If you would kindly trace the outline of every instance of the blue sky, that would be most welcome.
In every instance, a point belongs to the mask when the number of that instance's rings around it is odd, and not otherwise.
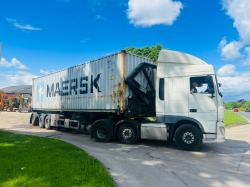
[[[149,45],[162,44],[165,48],[187,52],[201,58],[211,64],[217,69],[226,99],[233,100],[244,97],[250,100],[250,48],[248,48],[250,40],[250,6],[247,0],[165,0],[154,0],[154,7],[151,0],[41,0],[37,1],[29,0],[9,0],[0,2],[0,41],[2,45],[2,56],[0,66],[0,87],[22,84],[29,84],[32,77],[77,64],[110,53],[121,50],[126,47],[140,47]],[[240,88],[234,89],[240,84]]]

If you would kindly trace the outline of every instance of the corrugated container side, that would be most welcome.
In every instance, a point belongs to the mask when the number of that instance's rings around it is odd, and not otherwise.
[[[149,60],[141,57],[123,53],[118,53],[103,58],[79,65],[45,76],[33,80],[33,106],[32,104],[34,110],[76,111],[88,110],[99,111],[116,111],[119,106],[121,111],[124,111],[126,98],[131,94],[124,82],[124,80],[141,62],[153,63]],[[143,74],[136,78],[143,84],[144,79]]]

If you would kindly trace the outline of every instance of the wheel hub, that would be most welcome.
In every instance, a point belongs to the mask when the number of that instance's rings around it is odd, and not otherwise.
[[[189,132],[185,132],[182,137],[182,140],[187,144],[192,144],[194,141],[194,137],[193,133]]]
[[[97,131],[97,136],[102,139],[106,138],[106,130],[102,128],[98,128]]]
[[[131,138],[133,133],[131,129],[124,129],[122,133],[123,137],[126,139],[127,139]]]

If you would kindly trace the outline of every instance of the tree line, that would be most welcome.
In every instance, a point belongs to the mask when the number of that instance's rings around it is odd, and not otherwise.
[[[235,109],[233,108],[238,108],[238,109],[243,111],[248,110],[250,110],[250,100],[248,101],[247,101],[243,99],[240,100],[235,102],[228,102],[224,103],[224,105],[225,109],[230,110]]]

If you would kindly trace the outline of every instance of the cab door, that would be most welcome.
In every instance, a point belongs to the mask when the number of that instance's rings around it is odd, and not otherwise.
[[[190,85],[189,100],[189,117],[193,118],[199,121],[202,125],[206,133],[216,133],[217,115],[217,97],[215,85],[215,79],[214,75],[205,75],[203,76],[196,76],[190,77],[189,81]]]

